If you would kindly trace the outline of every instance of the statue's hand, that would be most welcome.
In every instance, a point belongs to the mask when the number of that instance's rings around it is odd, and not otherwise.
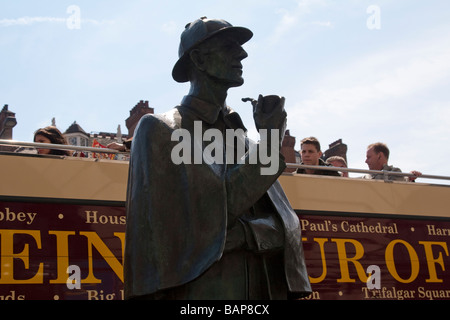
[[[252,104],[253,106],[253,115],[256,127],[259,132],[260,129],[275,130],[279,130],[280,144],[284,136],[286,128],[287,120],[287,114],[284,108],[285,98],[283,97],[273,95],[265,96],[259,95],[258,101],[253,100]]]
[[[257,101],[253,100],[253,115],[255,122],[256,127],[258,130],[263,129],[269,129],[267,130],[275,129],[282,130],[283,136],[286,125],[287,114],[284,108],[285,98],[283,97],[273,95],[265,96],[259,95],[258,99]]]

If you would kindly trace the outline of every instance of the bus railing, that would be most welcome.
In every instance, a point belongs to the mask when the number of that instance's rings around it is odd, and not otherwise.
[[[384,170],[369,170],[352,168],[348,168],[328,166],[323,166],[305,165],[293,163],[287,163],[287,167],[290,168],[313,169],[313,170],[318,169],[323,170],[343,172],[359,173],[372,174],[381,174],[385,177],[385,181],[389,176],[393,176],[412,177],[429,179],[444,180],[450,180],[450,176],[433,175],[423,174],[417,177],[414,173],[400,172],[396,172]]]
[[[122,152],[114,149],[93,147],[81,146],[66,145],[60,144],[54,144],[31,142],[25,142],[12,140],[8,140],[0,139],[0,145],[12,146],[33,148],[40,149],[66,150],[74,151],[87,152],[101,153],[120,154],[128,154],[128,152]]]
[[[306,165],[294,163],[286,163],[288,168],[314,169],[327,170],[331,171],[355,173],[372,174],[383,174],[385,182],[388,181],[389,176],[414,177],[423,179],[446,180],[450,180],[450,176],[434,175],[424,174],[417,176],[411,173],[403,172],[395,172],[383,170],[378,171],[376,170],[370,170],[351,168],[347,168],[328,166],[320,166]],[[129,154],[129,152],[123,152],[113,149],[82,146],[40,143],[0,139],[0,145],[34,148],[48,149],[65,150],[91,152],[98,153],[121,154]]]

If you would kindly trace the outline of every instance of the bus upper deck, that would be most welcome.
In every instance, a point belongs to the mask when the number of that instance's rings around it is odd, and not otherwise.
[[[314,291],[309,299],[450,299],[450,260],[448,248],[450,236],[450,187],[446,185],[385,181],[285,173],[278,178],[301,222],[303,243],[310,280]],[[39,155],[2,152],[0,156],[1,181],[0,186],[0,299],[77,299],[100,300],[123,298],[123,248],[126,219],[125,208],[128,162],[115,160]],[[88,151],[115,153],[117,151],[96,149]],[[79,286],[70,285],[77,276]],[[423,178],[449,178],[423,175]],[[341,171],[354,169],[330,168]],[[364,174],[368,170],[357,170]]]

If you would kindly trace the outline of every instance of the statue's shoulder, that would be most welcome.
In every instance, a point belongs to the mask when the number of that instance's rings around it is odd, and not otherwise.
[[[174,130],[180,127],[181,117],[177,108],[174,108],[164,113],[156,114],[147,114],[142,117],[139,122],[138,126],[137,131],[143,131],[145,132],[159,130]]]

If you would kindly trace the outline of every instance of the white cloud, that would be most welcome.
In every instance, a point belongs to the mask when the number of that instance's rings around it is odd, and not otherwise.
[[[69,18],[53,17],[30,17],[27,16],[13,19],[0,19],[0,27],[23,26],[30,26],[37,23],[66,23]],[[87,19],[81,18],[81,24],[87,23],[88,24],[97,25],[110,24],[115,22],[112,20],[103,20]]]
[[[314,21],[310,23],[313,25],[324,27],[333,27],[333,25],[331,21]]]
[[[25,16],[27,17],[22,17],[14,19],[0,19],[0,26],[18,26],[16,25],[23,26],[30,25],[36,23],[41,23],[45,22],[50,23],[57,23],[66,22],[66,18],[48,17],[29,17]]]
[[[166,22],[161,26],[162,31],[170,35],[177,34],[178,34],[179,30],[177,23],[175,21],[171,20],[171,21]]]
[[[326,1],[322,0],[299,0],[296,7],[287,9],[282,8],[277,10],[277,14],[281,15],[280,20],[274,31],[270,37],[270,41],[272,44],[276,43],[281,40],[282,37],[291,31],[301,26],[306,26],[311,25],[323,27],[332,27],[332,21],[307,21],[306,16],[311,14],[313,10],[326,6]]]
[[[407,47],[400,47],[393,50],[379,52],[367,56],[360,60],[330,71],[330,75],[321,80],[322,85],[310,96],[297,104],[295,109],[306,110],[312,110],[313,113],[325,111],[336,113],[345,113],[354,111],[363,107],[385,104],[389,109],[389,101],[395,100],[408,99],[427,89],[440,85],[441,81],[448,80],[450,72],[450,45],[440,41],[432,44],[419,42],[415,48]]]

